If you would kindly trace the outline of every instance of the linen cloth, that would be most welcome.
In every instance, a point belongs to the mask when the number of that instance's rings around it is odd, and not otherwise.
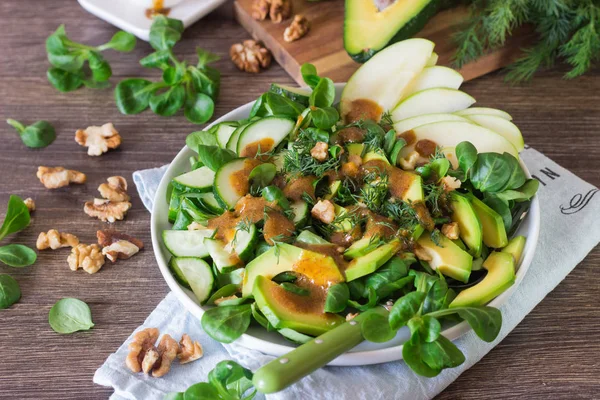
[[[501,309],[503,317],[502,329],[497,339],[491,343],[483,342],[471,331],[454,342],[466,355],[466,361],[459,367],[446,370],[433,379],[416,376],[402,361],[360,367],[324,367],[282,392],[265,397],[269,400],[390,400],[407,400],[430,399],[439,393],[498,344],[542,299],[562,281],[565,277],[600,242],[600,191],[532,148],[526,148],[520,156],[534,176],[541,182],[538,194],[541,208],[541,230],[535,257],[524,279]],[[199,322],[179,302],[171,292],[157,307],[138,330],[147,327],[158,327],[162,333],[168,333],[178,340],[186,332],[195,340],[200,341],[204,348],[204,359],[183,366],[175,362],[169,374],[159,379],[133,373],[126,368],[125,359],[130,338],[95,372],[94,383],[115,388],[110,400],[159,400],[170,391],[183,391],[192,384],[207,380],[207,373],[221,360],[232,359],[254,371],[274,358],[236,344],[222,345],[204,333]],[[135,172],[133,178],[145,206],[150,210],[158,184],[167,166]]]

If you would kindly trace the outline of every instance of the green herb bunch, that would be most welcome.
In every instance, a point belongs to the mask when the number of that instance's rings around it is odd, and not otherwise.
[[[201,49],[197,48],[198,60],[197,65],[189,65],[184,61],[178,60],[173,52],[173,47],[181,38],[184,27],[182,21],[160,15],[155,18],[150,31],[150,44],[156,51],[140,60],[141,65],[148,68],[159,68],[162,72],[162,81],[154,82],[145,79],[137,78],[126,79],[120,82],[115,89],[115,96],[117,107],[122,114],[138,114],[149,107],[155,113],[162,116],[172,116],[183,107],[185,116],[190,122],[198,124],[204,123],[212,117],[214,110],[214,103],[218,97],[220,85],[220,72],[207,64],[218,60],[218,56]]]
[[[0,240],[10,234],[18,232],[22,230],[28,226],[30,222],[30,216],[28,208],[20,197],[11,194],[9,200],[5,216],[2,226],[0,228]],[[18,244],[9,244],[0,247],[0,262],[15,268],[19,268],[31,265],[36,261],[37,256],[34,250],[24,245]],[[0,309],[8,308],[20,299],[21,293],[18,283],[10,276],[6,274],[0,274]]]
[[[459,45],[454,61],[459,67],[481,56],[488,50],[501,47],[512,33],[525,24],[533,26],[537,35],[537,41],[525,51],[525,55],[510,66],[506,79],[513,82],[528,81],[541,68],[551,66],[558,59],[563,59],[573,68],[564,76],[569,79],[582,75],[591,68],[594,63],[600,60],[600,3],[596,0],[475,0],[470,3],[471,14],[466,27],[455,35]]]
[[[67,92],[79,89],[82,85],[93,88],[103,88],[109,86],[108,81],[112,74],[112,70],[107,60],[103,57],[102,52],[108,49],[124,52],[132,51],[136,43],[136,38],[132,34],[122,31],[116,33],[109,42],[99,46],[90,46],[72,41],[67,37],[64,25],[61,25],[46,41],[47,58],[52,66],[47,72],[48,81],[57,89],[62,92]]]

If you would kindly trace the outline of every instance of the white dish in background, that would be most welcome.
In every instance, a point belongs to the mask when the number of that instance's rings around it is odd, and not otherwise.
[[[147,5],[153,3],[149,0],[78,0],[79,4],[87,11],[96,16],[123,30],[131,33],[143,40],[148,41],[150,28],[153,21],[146,16]],[[168,17],[181,20],[186,28],[188,27],[225,2],[227,0],[165,0],[165,8],[170,8]]]
[[[161,181],[157,190],[151,217],[151,233],[154,252],[161,272],[168,285],[186,309],[199,319],[209,306],[200,306],[194,294],[190,291],[180,286],[171,274],[168,265],[170,254],[162,242],[162,230],[171,229],[172,224],[168,222],[168,203],[166,197],[167,187],[172,178],[189,171],[189,157],[197,155],[185,145],[171,163]],[[402,345],[409,337],[408,327],[403,327],[392,341],[381,343],[364,342],[332,361],[327,365],[344,366],[367,365],[394,361],[402,359]],[[540,226],[540,211],[537,195],[532,201],[530,210],[516,234],[525,236],[527,239],[522,258],[517,264],[516,280],[514,285],[492,301],[488,305],[498,307],[504,303],[523,279],[532,261],[537,244]],[[276,332],[267,332],[264,328],[251,326],[249,330],[238,339],[237,343],[270,355],[279,356],[287,353],[297,347]],[[247,118],[254,102],[250,102],[232,111],[215,121],[207,129],[220,122]],[[471,330],[465,321],[461,323],[445,326],[442,333],[450,340],[454,340]],[[344,84],[336,84],[336,103],[339,99]],[[521,165],[530,179],[531,177],[526,166],[521,161]]]

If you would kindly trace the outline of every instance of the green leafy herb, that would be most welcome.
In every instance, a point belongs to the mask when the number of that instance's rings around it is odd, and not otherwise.
[[[419,291],[414,292],[410,292],[397,300],[390,311],[389,321],[391,328],[397,330],[401,327],[407,324],[409,320],[417,314],[427,294]]]
[[[37,256],[35,252],[30,248],[26,246],[19,244],[8,244],[10,245],[0,246],[0,262],[1,262],[12,267],[24,267],[35,263]]]
[[[502,322],[502,316],[500,311],[496,308],[485,306],[479,307],[459,307],[437,311],[429,314],[430,317],[438,318],[456,313],[463,319],[467,321],[471,327],[480,338],[487,342],[491,342],[496,339],[500,331]]]
[[[301,74],[305,83],[313,89],[317,86],[321,78],[318,76],[316,68],[313,64],[306,63],[301,66]]]
[[[232,160],[238,158],[237,154],[232,151],[228,149],[224,149],[217,146],[197,145],[197,151],[200,159],[207,167],[216,172],[221,166]]]
[[[21,295],[21,291],[19,286],[16,280],[9,275],[5,274],[0,274],[0,309],[5,309],[16,303],[20,299]]]
[[[329,129],[336,124],[340,117],[338,111],[333,107],[325,107],[321,108],[315,108],[311,109],[312,121],[314,125],[318,128],[323,129]]]
[[[0,240],[4,238],[6,235],[20,231],[29,225],[30,219],[29,210],[21,198],[15,195],[11,195],[9,199],[5,216],[2,226],[0,228]]]
[[[278,274],[274,277],[271,280],[277,283],[290,282],[292,283],[296,281],[298,277],[295,273],[287,271],[285,271]]]
[[[201,321],[202,326],[205,332],[214,339],[223,343],[231,343],[241,336],[248,328],[251,320],[251,308],[249,304],[238,305],[222,307],[218,307],[207,310],[203,315]]]
[[[272,185],[264,188],[261,192],[262,197],[266,200],[280,206],[284,210],[290,210],[290,205],[289,201],[284,195],[282,190],[276,186]]]
[[[176,114],[180,109],[184,108],[184,114],[190,122],[198,124],[204,123],[212,117],[214,110],[214,103],[218,96],[220,85],[220,72],[207,64],[217,60],[218,56],[201,49],[197,49],[198,61],[197,66],[189,65],[184,61],[179,61],[172,52],[173,46],[180,40],[183,29],[183,22],[160,15],[154,18],[150,31],[150,44],[157,51],[139,61],[143,67],[158,68],[162,70],[162,81],[154,83],[150,81],[136,78],[126,79],[120,82],[115,89],[115,96],[117,107],[122,114],[137,114],[150,107],[153,112],[162,116],[170,116]]]
[[[522,186],[526,180],[525,174],[516,158],[508,153],[501,154],[495,153],[481,153],[477,155],[477,160],[472,168],[469,178],[474,187],[482,192],[500,192],[505,190],[516,189]]]
[[[240,289],[239,285],[235,284],[227,284],[215,291],[207,301],[206,304],[211,305],[213,305],[215,301],[216,300],[224,297],[228,297],[233,295],[239,292],[241,290]]]
[[[98,46],[90,46],[72,41],[67,37],[64,25],[61,25],[46,41],[47,58],[52,66],[47,73],[48,80],[55,88],[63,92],[68,92],[76,89],[85,84],[88,87],[97,88],[106,87],[106,83],[113,73],[110,66],[100,52],[110,49],[121,52],[129,52],[135,47],[136,39],[132,34],[121,31],[117,32],[108,43]],[[86,60],[88,69],[84,68]]]
[[[54,304],[49,313],[48,321],[51,327],[56,333],[67,334],[79,331],[91,329],[94,325],[89,306],[83,301],[73,298],[63,298]]]
[[[256,391],[252,384],[253,375],[251,371],[243,367],[232,361],[220,361],[213,370],[208,375],[209,382],[216,390],[221,399],[239,400],[250,400],[255,397]]]
[[[340,283],[331,286],[328,290],[325,302],[324,308],[324,312],[337,313],[344,311],[349,300],[350,294],[348,287],[345,283]]]
[[[292,142],[291,146],[283,152],[284,156],[284,170],[291,175],[296,174],[304,176],[311,175],[318,176],[322,176],[325,172],[338,169],[341,162],[341,158],[329,157],[321,163],[311,156],[310,151],[316,144],[318,140],[315,136],[314,130],[308,129],[306,130],[301,130],[296,141]]]
[[[273,180],[277,172],[275,164],[270,163],[264,163],[254,167],[249,176],[250,186],[250,193],[255,194],[259,193],[262,189],[268,186]]]
[[[301,296],[308,296],[310,295],[310,291],[308,289],[302,288],[293,283],[288,282],[284,282],[280,284],[281,287],[287,291],[295,294]]]
[[[383,343],[392,340],[396,335],[396,331],[391,328],[386,317],[380,314],[375,313],[371,313],[361,321],[361,333],[366,340],[376,343]]]
[[[38,121],[31,125],[25,126],[21,123],[13,119],[8,119],[7,123],[17,130],[23,142],[27,147],[34,148],[42,148],[47,146],[55,140],[56,136],[54,127],[49,122],[42,120],[43,121]]]
[[[357,301],[353,300],[348,300],[348,305],[362,312],[366,311],[373,308],[377,305],[378,299],[379,301],[376,291],[371,286],[366,288],[368,300],[366,304],[361,304]]]

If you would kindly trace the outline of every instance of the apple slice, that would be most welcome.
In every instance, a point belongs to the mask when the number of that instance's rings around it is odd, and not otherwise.
[[[400,101],[406,88],[423,69],[433,52],[434,43],[425,39],[416,38],[398,42],[379,52],[363,65],[351,76],[342,93],[340,106],[342,118],[349,120],[358,119],[366,106],[370,104],[371,112],[365,112],[368,116],[379,118],[382,113],[393,108]],[[374,113],[373,109],[377,109]]]
[[[493,115],[469,115],[465,117],[478,124],[495,132],[504,137],[513,144],[518,151],[522,151],[524,148],[524,140],[520,130],[515,124],[501,117]]]
[[[445,113],[436,113],[432,114],[425,114],[413,117],[394,123],[394,128],[397,133],[402,133],[406,131],[411,130],[422,125],[429,124],[435,122],[450,121],[454,121],[471,122],[466,118],[455,114]]]
[[[442,66],[425,67],[422,72],[415,79],[407,90],[405,96],[407,97],[417,92],[433,88],[443,88],[458,89],[463,82],[463,78],[460,73],[450,68]]]
[[[474,115],[494,115],[505,119],[510,121],[513,119],[511,115],[506,112],[502,110],[492,108],[480,107],[473,107],[455,112],[455,114],[463,116]]]
[[[415,144],[422,140],[428,140],[434,143],[441,148],[455,168],[457,165],[457,161],[454,149],[460,142],[466,141],[470,142],[474,145],[478,152],[493,152],[502,154],[506,152],[514,156],[518,159],[518,152],[514,146],[506,139],[502,136],[486,128],[472,123],[460,121],[444,121],[424,125],[414,128],[406,138],[409,144],[401,150],[400,157],[405,158],[414,150]]]
[[[433,52],[428,60],[426,64],[426,67],[431,67],[436,65],[439,58],[439,55],[435,52]]]
[[[400,102],[392,111],[392,121],[396,122],[408,118],[424,114],[439,113],[452,113],[467,108],[475,103],[475,99],[469,95],[459,90],[444,88],[431,88],[413,94]]]

